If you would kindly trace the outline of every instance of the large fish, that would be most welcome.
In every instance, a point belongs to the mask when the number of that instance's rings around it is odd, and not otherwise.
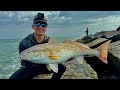
[[[48,69],[52,69],[53,71],[57,73],[58,71],[58,64],[61,63],[65,62],[71,58],[73,58],[73,57],[80,63],[84,62],[83,61],[84,56],[96,56],[103,62],[107,64],[107,53],[108,45],[110,44],[111,40],[107,41],[103,44],[97,48],[96,49],[92,49],[87,46],[84,44],[68,40],[65,41],[61,43],[50,43],[40,44],[33,46],[32,47],[25,50],[20,53],[20,58],[21,60],[25,60],[31,62],[41,64],[46,64],[48,68]]]

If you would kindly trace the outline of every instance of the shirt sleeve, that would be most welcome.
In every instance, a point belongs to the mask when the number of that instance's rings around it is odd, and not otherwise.
[[[20,53],[26,49],[28,48],[23,44],[25,43],[20,42],[19,47],[19,53]]]

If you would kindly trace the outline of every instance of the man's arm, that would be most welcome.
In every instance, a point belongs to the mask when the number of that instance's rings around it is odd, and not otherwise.
[[[19,48],[19,54],[26,49],[28,48],[21,42],[20,41]]]
[[[26,49],[27,49],[27,48],[22,41],[21,43],[20,41],[19,48],[19,54]],[[20,59],[21,64],[22,62],[24,61]]]

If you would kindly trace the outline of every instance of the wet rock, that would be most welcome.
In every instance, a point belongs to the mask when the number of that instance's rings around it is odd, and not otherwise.
[[[120,40],[115,42],[114,42],[110,44],[109,48],[109,52],[110,52],[108,57],[110,60],[110,61],[114,67],[116,72],[116,75],[117,73],[120,78]]]
[[[120,60],[120,40],[115,42],[114,42],[110,44],[108,49],[110,53],[114,55],[114,56],[118,58],[119,62]]]
[[[100,38],[96,39],[85,44],[89,47],[93,47],[91,46],[97,45],[97,44],[107,40],[108,39],[103,38]]]

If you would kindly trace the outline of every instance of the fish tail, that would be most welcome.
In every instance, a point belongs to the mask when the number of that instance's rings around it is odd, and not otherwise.
[[[101,45],[97,48],[99,51],[100,52],[98,57],[99,57],[101,61],[107,64],[108,64],[107,58],[108,52],[108,47],[111,41],[112,40],[109,40],[107,41]]]

